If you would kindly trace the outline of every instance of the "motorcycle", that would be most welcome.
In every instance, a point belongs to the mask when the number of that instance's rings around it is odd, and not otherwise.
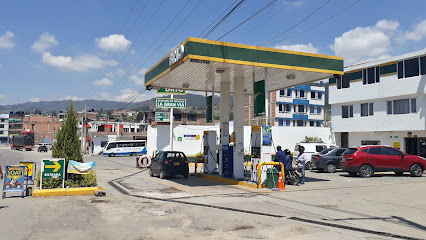
[[[292,167],[285,170],[285,183],[291,185],[298,185],[300,183],[301,179],[301,178],[296,168],[295,168]]]

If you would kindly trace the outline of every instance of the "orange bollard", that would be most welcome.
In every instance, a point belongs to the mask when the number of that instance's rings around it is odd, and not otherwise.
[[[282,172],[280,170],[279,174],[278,187],[278,189],[282,190],[286,189],[285,188],[283,180]]]

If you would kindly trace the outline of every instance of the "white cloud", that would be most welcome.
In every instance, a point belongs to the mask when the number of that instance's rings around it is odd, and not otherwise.
[[[45,52],[43,55],[42,60],[45,64],[62,69],[75,71],[82,72],[87,71],[91,69],[97,69],[102,67],[103,63],[108,66],[116,66],[118,63],[112,60],[106,61],[104,62],[103,60],[96,56],[86,54],[78,56],[73,59],[72,57],[68,56],[54,56],[49,52]]]
[[[58,45],[58,43],[55,38],[55,36],[50,34],[47,32],[42,34],[41,33],[39,40],[35,42],[32,46],[32,49],[35,51],[43,53],[44,52],[48,49],[54,46]]]
[[[84,100],[84,98],[80,98],[76,96],[66,96],[66,97],[59,99],[62,100],[68,100],[79,101]]]
[[[128,78],[135,83],[137,85],[144,85],[145,81],[144,82],[144,77],[138,77],[137,75],[133,75]]]
[[[113,83],[110,79],[106,78],[102,78],[104,79],[100,79],[93,82],[93,85],[98,86],[112,86],[113,84]]]
[[[142,68],[138,70],[137,73],[139,75],[145,75],[145,72],[149,69],[145,68]]]
[[[40,102],[41,99],[38,97],[33,97],[29,99],[28,100],[28,101],[33,102]]]
[[[111,94],[104,92],[100,94],[100,96],[101,98],[110,100],[115,101],[124,101],[129,102],[133,100],[133,102],[138,102],[146,100],[151,98],[153,98],[146,95],[148,94],[142,93],[144,94],[139,94],[139,92],[129,88],[121,90],[120,91],[120,95],[115,97],[111,98]],[[136,99],[133,98],[136,97]]]
[[[409,32],[409,31],[406,32],[404,38],[405,36],[405,39],[418,41],[425,37],[426,37],[426,20],[423,20],[416,25],[413,30]]]
[[[124,35],[113,34],[106,37],[98,38],[95,39],[96,43],[98,46],[100,48],[107,51],[112,51],[116,52],[117,51],[121,51],[126,49],[130,46],[131,42],[132,41],[127,40]]]
[[[318,48],[314,47],[311,42],[308,44],[303,44],[287,45],[283,45],[275,46],[274,48],[285,50],[296,51],[303,52],[316,53],[318,52]]]
[[[1,35],[0,36],[0,48],[11,48],[15,47],[16,44],[15,43],[12,39],[14,38],[14,33],[7,31],[5,34]]]
[[[345,65],[361,62],[367,59],[371,59],[386,56],[391,49],[391,37],[399,26],[399,22],[395,21],[381,20],[375,26],[365,27],[358,27],[346,32],[341,36],[334,39],[334,44],[329,47],[334,50],[336,56],[344,57]]]
[[[4,94],[0,94],[0,99],[6,99],[8,96]]]
[[[123,69],[119,68],[113,72],[109,72],[104,75],[109,78],[122,77],[125,73],[125,71]]]

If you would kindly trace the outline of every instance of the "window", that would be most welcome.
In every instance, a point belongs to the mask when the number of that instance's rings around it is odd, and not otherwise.
[[[419,74],[419,58],[415,58],[413,59],[405,60],[404,63],[404,73],[405,78],[416,76],[420,75]]]
[[[345,75],[341,76],[342,82],[342,88],[349,88],[350,86],[350,74],[343,74]]]
[[[380,145],[380,141],[372,140],[362,140],[361,143],[361,145]]]
[[[346,151],[346,149],[338,149],[335,153],[336,156],[341,156],[344,151]]]
[[[377,67],[373,67],[365,69],[363,69],[363,84],[371,84],[375,83],[380,82],[380,68],[378,65]]]
[[[291,97],[292,95],[292,90],[291,89],[287,89],[287,97]]]
[[[369,116],[368,115],[368,105],[366,102],[365,104],[361,104],[361,117]]]
[[[280,90],[280,96],[284,96],[285,94],[285,90]]]
[[[374,103],[369,103],[369,115],[372,116],[374,115],[373,104]]]
[[[285,121],[280,119],[278,122],[279,127],[280,126],[284,126],[283,122]]]
[[[349,108],[349,117],[353,117],[353,105],[350,105]]]
[[[372,154],[381,155],[385,154],[385,152],[384,152],[382,147],[373,147],[375,148],[370,148],[366,149],[368,153]]]
[[[197,121],[197,116],[194,114],[189,114],[188,117],[188,121]]]
[[[322,93],[320,92],[311,92],[311,99],[316,99],[320,100],[322,97]]]
[[[392,114],[392,101],[387,101],[387,114]]]
[[[303,114],[305,113],[305,105],[297,105],[298,107],[298,111],[296,112]]]
[[[5,119],[1,119],[1,122],[5,122]]]
[[[311,92],[311,99],[316,99],[316,92]]]
[[[342,106],[342,118],[349,118],[349,114],[348,107],[350,106]]]
[[[395,149],[391,148],[383,148],[385,154],[387,155],[402,156],[402,153],[399,151]]]
[[[4,131],[0,131],[0,135],[3,135],[4,133]]]
[[[327,146],[323,145],[317,145],[315,146],[316,152],[320,152],[327,148]]]
[[[321,127],[321,122],[319,121],[316,122],[316,127]]]
[[[290,108],[290,104],[279,104],[279,112],[282,113],[287,113],[291,111]]]
[[[304,90],[295,90],[295,95],[296,95],[295,97],[297,98],[306,99],[306,95]]]
[[[414,76],[425,75],[426,73],[426,58],[424,55],[423,57],[410,59],[398,62],[398,79],[405,78],[413,77]]]
[[[411,99],[411,113],[416,113],[416,99],[414,98],[415,99]]]
[[[310,106],[310,114],[315,114],[315,107],[314,106]]]
[[[4,124],[0,124],[0,128],[4,128]]]
[[[414,99],[402,99],[390,101],[387,101],[387,114],[402,114],[415,113],[417,112],[416,103],[416,98],[412,98]]]
[[[306,98],[305,95],[305,91],[304,90],[300,90],[300,98]]]
[[[177,121],[182,121],[182,115],[180,114],[174,114],[174,120]]]
[[[305,121],[303,120],[297,120],[297,126],[305,126]]]
[[[320,114],[321,114],[322,108],[318,106],[317,109],[317,113]]]
[[[313,126],[311,127],[315,126],[315,122],[314,121],[310,121],[310,126]]]

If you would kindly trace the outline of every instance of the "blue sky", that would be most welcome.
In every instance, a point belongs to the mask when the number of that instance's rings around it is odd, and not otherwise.
[[[221,14],[236,0],[125,0],[119,1],[101,0],[21,1],[0,1],[0,105],[32,101],[44,101],[66,99],[92,99],[125,100],[143,87],[144,72],[152,66],[188,37],[198,37]],[[398,55],[426,48],[426,1],[422,0],[401,1],[397,0],[362,0],[346,11],[304,33],[299,33],[327,19],[356,2],[358,0],[278,0],[268,8],[234,31],[224,37],[222,41],[269,47],[341,56],[345,58],[345,65]],[[272,0],[248,0],[207,38],[215,41],[231,29],[270,2]],[[137,100],[144,100],[156,96],[153,91],[138,95]],[[318,8],[317,12],[306,18]]]

